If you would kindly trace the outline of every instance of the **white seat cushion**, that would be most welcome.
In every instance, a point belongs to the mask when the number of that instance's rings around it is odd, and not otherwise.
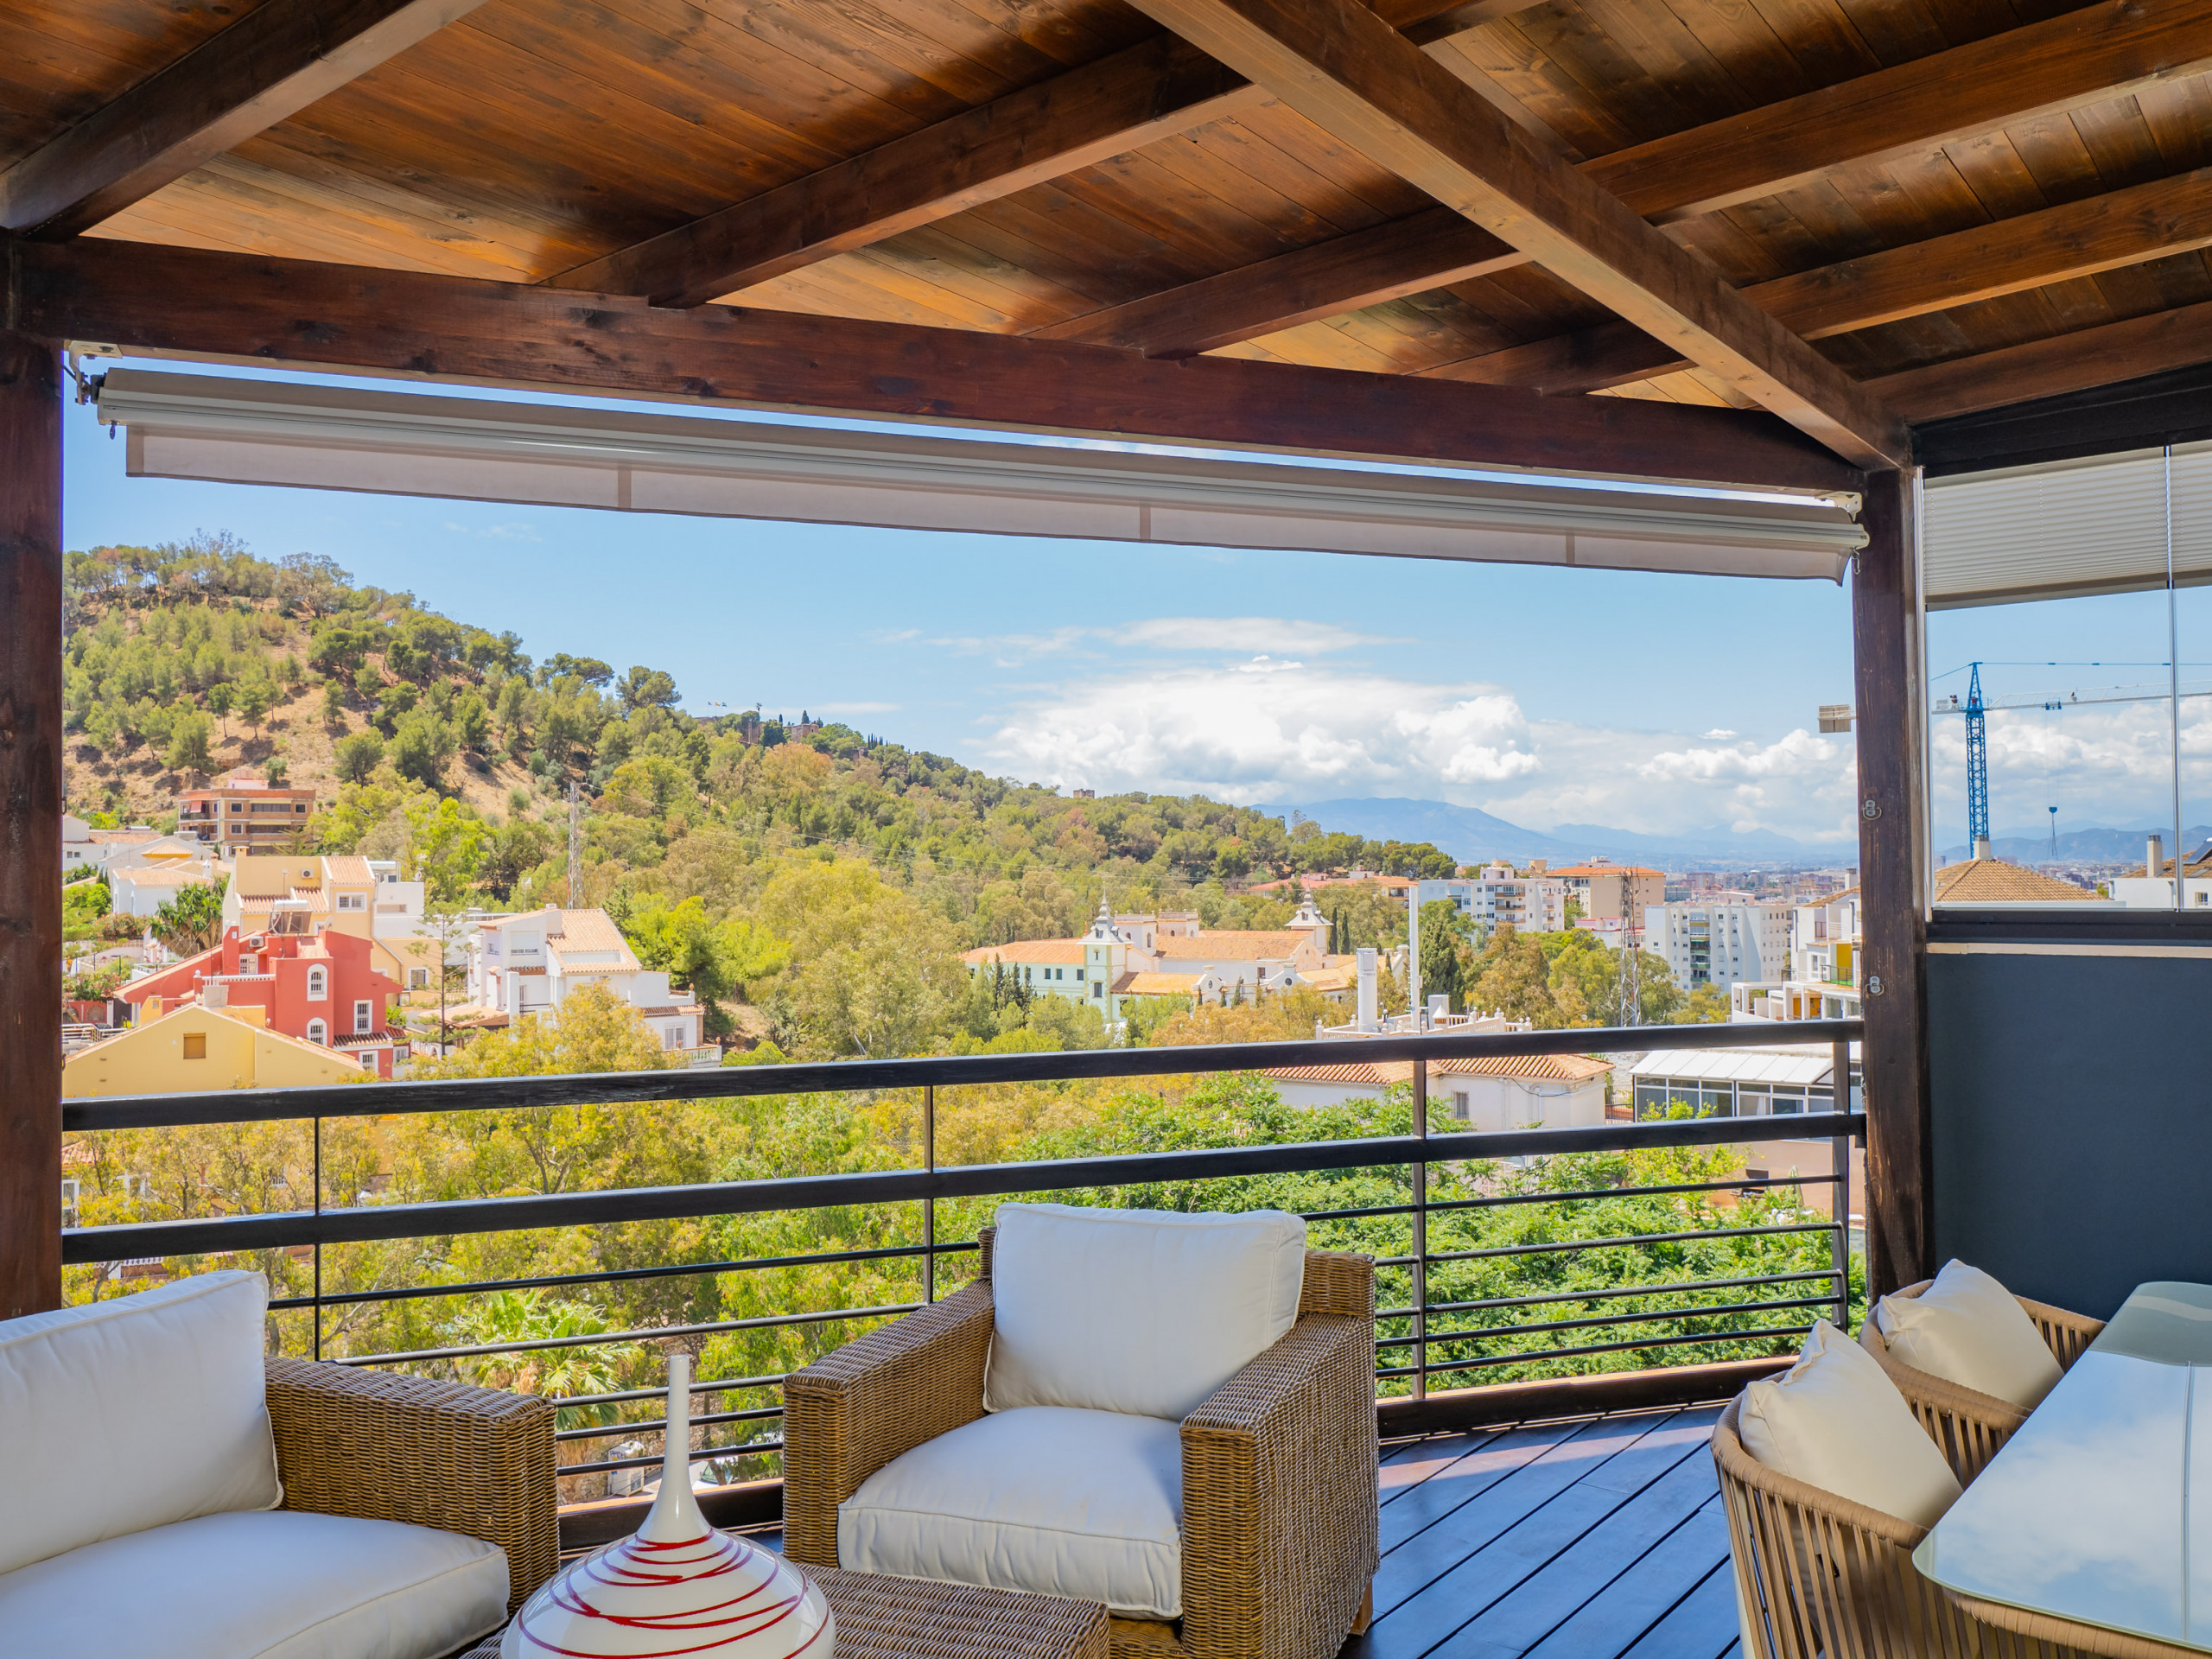
[[[1890,1353],[1904,1364],[2031,1410],[2038,1404],[2063,1375],[2049,1347],[2015,1298],[1989,1274],[1955,1260],[1947,1264],[1927,1291],[1916,1297],[1892,1295],[1881,1299],[1875,1311],[1875,1324]]]
[[[68,1656],[99,1656],[99,1659],[439,1659],[504,1623],[510,1573],[502,1549],[461,1535],[387,1522],[288,1511],[230,1513],[198,1518],[96,1543],[0,1576],[0,1659],[62,1659]]]
[[[1064,1408],[1034,1407],[996,1413],[926,1442],[871,1476],[838,1510],[839,1565],[897,1576],[1079,1598],[1135,1617],[1173,1618],[1181,1614],[1181,1452],[1178,1424],[1162,1420]]]
[[[1808,1335],[1799,1361],[1782,1377],[1748,1384],[1739,1417],[1739,1437],[1746,1452],[1759,1463],[1816,1488],[1919,1526],[1931,1526],[1958,1497],[1961,1490],[1948,1465],[1878,1362],[1824,1319]]]
[[[993,1262],[994,1334],[986,1378],[986,1408],[1059,1406],[1179,1421],[1292,1329],[1303,1282],[1306,1230],[1302,1218],[1277,1211],[1194,1214],[1011,1203],[999,1208]]]
[[[267,1290],[260,1274],[232,1270],[197,1275],[144,1293],[0,1322],[0,1573],[123,1534],[219,1512],[272,1509],[281,1499],[265,1393],[263,1357]]]

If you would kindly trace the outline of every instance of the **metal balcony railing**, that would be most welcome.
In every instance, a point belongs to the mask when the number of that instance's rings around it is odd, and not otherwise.
[[[896,1317],[937,1298],[939,1262],[975,1251],[975,1240],[938,1237],[938,1205],[956,1198],[1057,1193],[1294,1173],[1404,1168],[1409,1190],[1404,1202],[1307,1212],[1312,1223],[1404,1217],[1409,1248],[1376,1259],[1397,1296],[1378,1309],[1377,1380],[1422,1395],[1438,1374],[1478,1376],[1488,1369],[1729,1344],[1767,1345],[1804,1332],[1815,1311],[1849,1324],[1850,1143],[1865,1136],[1865,1116],[1847,1109],[1768,1118],[1707,1117],[1503,1132],[1435,1133],[1427,1124],[1427,1065],[1441,1059],[1821,1043],[1831,1046],[1834,1078],[1848,1080],[1858,1020],[1376,1037],[1360,1040],[1090,1051],[145,1096],[66,1101],[67,1133],[306,1121],[315,1144],[314,1205],[306,1210],[68,1229],[62,1242],[65,1264],[149,1262],[264,1250],[312,1255],[312,1293],[273,1300],[272,1311],[307,1310],[321,1357],[327,1311],[364,1304],[886,1261],[917,1263],[921,1300],[787,1311],[769,1315],[505,1342],[343,1355],[346,1364],[434,1366],[471,1358]],[[324,1119],[899,1090],[920,1093],[919,1167],[719,1183],[420,1203],[324,1204],[321,1154]],[[936,1092],[961,1085],[1131,1078],[1333,1065],[1412,1061],[1413,1134],[1338,1141],[1251,1144],[1035,1162],[939,1166]],[[910,1204],[919,1207],[919,1242],[885,1247],[325,1293],[322,1252],[332,1245],[631,1222]],[[1823,1233],[1830,1247],[1817,1267],[1460,1300],[1432,1298],[1432,1277],[1459,1262]],[[1457,1211],[1639,1197],[1680,1198],[1812,1185],[1831,1188],[1827,1215],[1754,1224],[1535,1240],[1471,1249],[1432,1248],[1431,1222]],[[1432,1198],[1429,1172],[1440,1166],[1768,1141],[1828,1141],[1827,1173],[1559,1190],[1508,1190]],[[659,1432],[663,1419],[563,1428],[563,1441],[607,1443]],[[694,1460],[730,1460],[780,1450],[775,1434],[696,1449]],[[778,1387],[781,1374],[695,1381],[695,1394],[737,1395]],[[618,1407],[659,1397],[645,1389],[557,1396],[564,1408]],[[781,1416],[779,1404],[695,1414],[699,1425],[768,1425]],[[650,1454],[562,1465],[563,1477],[657,1465]],[[1670,1320],[1719,1326],[1686,1333],[1639,1334],[1637,1327]],[[1725,1293],[1720,1300],[1654,1308],[1605,1306]],[[1522,1337],[1549,1339],[1544,1346],[1484,1352],[1485,1345]]]

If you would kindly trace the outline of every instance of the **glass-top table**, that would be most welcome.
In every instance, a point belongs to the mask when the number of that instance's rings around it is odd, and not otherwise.
[[[2212,1286],[2155,1281],[2141,1286],[1914,1552],[1915,1566],[1948,1592],[2212,1653]]]

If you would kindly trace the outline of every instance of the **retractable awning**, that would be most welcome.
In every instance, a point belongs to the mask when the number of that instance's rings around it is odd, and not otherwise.
[[[130,474],[804,523],[1837,581],[1866,537],[1844,506],[1827,501],[1693,496],[1492,481],[1211,457],[1183,458],[1069,442],[1047,444],[819,429],[706,416],[659,415],[116,369],[101,378],[99,419],[126,429]]]
[[[1928,608],[1937,609],[2160,588],[2167,580],[2168,509],[2164,451],[2154,448],[1929,480],[1924,489],[1923,588]],[[2212,584],[2212,442],[2175,446],[2171,461],[2172,576],[2178,585]]]

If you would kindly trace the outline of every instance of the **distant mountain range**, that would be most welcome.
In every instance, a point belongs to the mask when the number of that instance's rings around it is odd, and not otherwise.
[[[1566,863],[1599,855],[1625,861],[1713,868],[1856,865],[1856,847],[1822,849],[1772,832],[1737,833],[1718,825],[1676,836],[1656,836],[1595,825],[1563,823],[1548,833],[1525,829],[1478,809],[1431,800],[1368,798],[1261,805],[1258,810],[1287,817],[1294,810],[1321,823],[1325,828],[1381,839],[1430,842],[1460,861],[1544,859]]]
[[[2063,863],[2100,865],[2144,862],[2148,835],[2159,834],[2164,855],[2171,856],[2172,826],[2169,823],[2128,828],[2095,827],[2061,831],[2056,837],[2057,860]],[[2049,831],[1993,834],[1992,852],[1998,858],[2029,864],[2050,862],[2053,855]],[[2199,823],[2184,830],[2185,849],[2192,853],[2203,848],[2212,835],[2212,827]],[[1968,855],[1963,842],[1942,850],[1943,862],[1959,861]]]

